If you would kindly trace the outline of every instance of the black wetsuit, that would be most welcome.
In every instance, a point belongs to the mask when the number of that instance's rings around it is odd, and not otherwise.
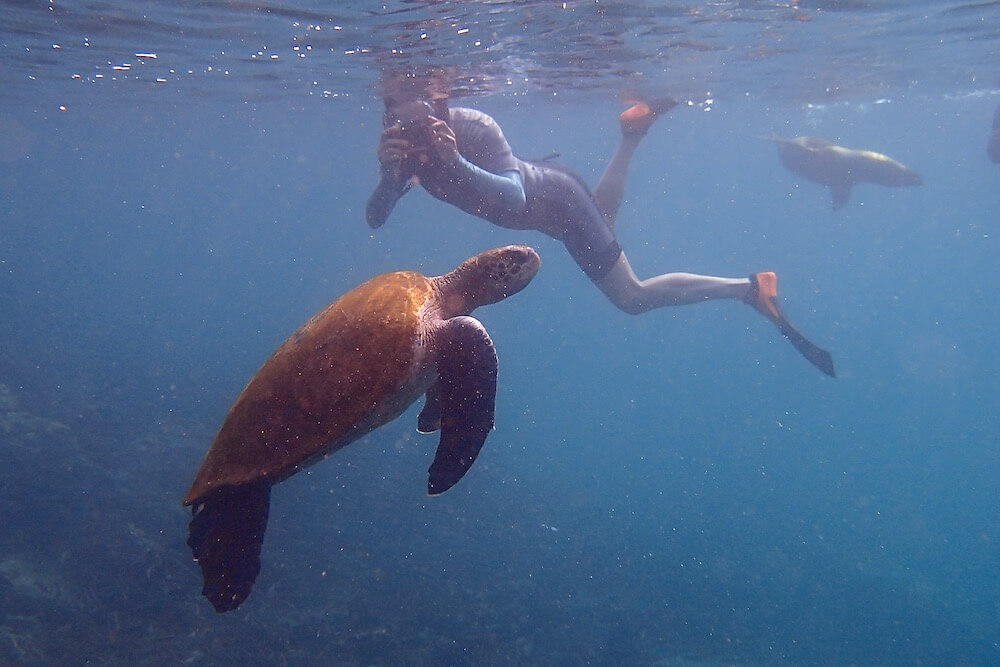
[[[457,107],[450,109],[449,124],[455,134],[461,159],[458,164],[443,169],[433,162],[405,166],[396,186],[386,185],[386,174],[369,204],[369,224],[379,226],[393,204],[384,200],[394,192],[393,202],[406,190],[406,179],[415,175],[426,190],[434,196],[476,216],[506,228],[537,230],[564,243],[574,260],[594,282],[603,279],[622,253],[613,231],[597,207],[589,190],[578,177],[567,170],[547,164],[522,160],[514,155],[499,126],[490,116],[477,110]],[[380,198],[389,206],[380,206],[385,215],[372,217],[373,202]],[[520,178],[519,186],[511,173],[516,172]]]

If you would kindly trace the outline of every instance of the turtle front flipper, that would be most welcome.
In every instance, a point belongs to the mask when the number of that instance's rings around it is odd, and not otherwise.
[[[188,543],[202,571],[204,584],[202,593],[219,613],[235,609],[249,596],[261,566],[260,555],[268,518],[271,483],[267,480],[252,483],[218,488],[194,505]]]
[[[429,434],[441,429],[440,381],[436,380],[427,391],[425,395],[425,404],[418,416],[417,421],[417,429],[419,433]]]
[[[497,357],[492,341],[482,324],[472,317],[461,316],[448,319],[435,334],[435,345],[437,356],[438,377],[436,382],[440,415],[441,436],[434,460],[429,469],[428,495],[439,495],[452,487],[466,474],[478,455],[489,432],[493,429],[497,371]]]

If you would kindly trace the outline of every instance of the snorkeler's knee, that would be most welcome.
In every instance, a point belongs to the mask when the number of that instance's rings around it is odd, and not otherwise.
[[[599,287],[611,302],[621,311],[631,315],[639,315],[648,312],[651,308],[644,298],[642,294],[633,289],[619,285],[611,284],[598,284]]]
[[[622,301],[614,301],[615,305],[624,312],[631,315],[640,315],[650,311],[651,307],[643,301],[633,298],[629,298]]]
[[[592,278],[595,284],[616,307],[623,312],[633,315],[638,315],[649,311],[651,307],[642,290],[636,282],[622,254],[618,262],[601,278]]]

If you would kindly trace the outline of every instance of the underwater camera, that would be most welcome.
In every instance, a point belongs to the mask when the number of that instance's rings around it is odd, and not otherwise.
[[[407,140],[414,148],[428,148],[431,144],[431,123],[427,117],[434,115],[434,110],[431,104],[424,100],[412,100],[386,108],[385,121],[386,126],[396,125],[400,127],[401,137]]]

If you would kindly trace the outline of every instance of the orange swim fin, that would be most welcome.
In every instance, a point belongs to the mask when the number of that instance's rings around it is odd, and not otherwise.
[[[631,106],[620,114],[620,121],[623,134],[645,134],[658,116],[667,112],[678,104],[676,100],[667,97],[654,100],[630,99],[626,100]]]
[[[775,272],[760,272],[749,277],[753,286],[751,293],[753,299],[750,304],[759,312],[770,319],[775,320],[781,317],[777,304],[777,278]]]
[[[814,344],[793,326],[778,306],[777,279],[775,272],[762,272],[750,276],[751,290],[746,302],[770,320],[798,351],[812,364],[822,372],[831,377],[836,377],[832,356],[828,351]]]

